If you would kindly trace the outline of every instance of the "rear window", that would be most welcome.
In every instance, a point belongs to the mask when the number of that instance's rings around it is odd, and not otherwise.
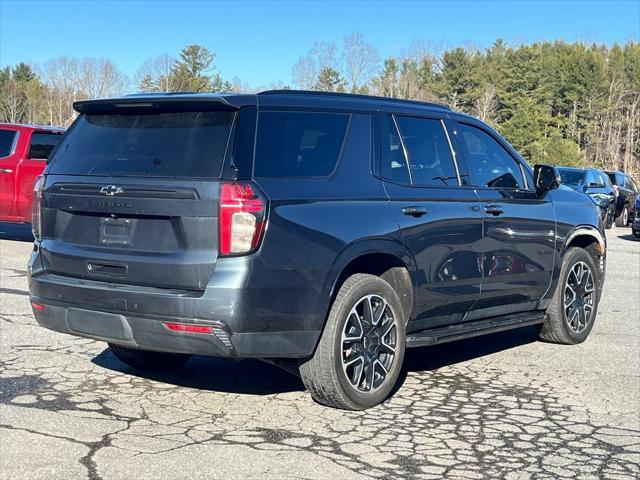
[[[0,130],[0,158],[6,157],[11,155],[14,142],[17,132],[12,130]]]
[[[311,177],[326,176],[332,173],[338,160],[349,121],[349,114],[312,112],[260,112],[258,123],[258,133],[255,160],[255,177]]]
[[[115,114],[88,114],[80,116],[54,155],[49,172],[55,174],[172,177],[196,177],[219,178],[235,112],[220,111],[192,112],[178,112]]]
[[[47,159],[49,155],[62,138],[63,134],[62,133],[42,132],[34,132],[31,136],[29,151],[27,158],[30,159]]]

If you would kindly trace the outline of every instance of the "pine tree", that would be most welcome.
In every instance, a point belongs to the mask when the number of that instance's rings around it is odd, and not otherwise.
[[[138,91],[143,92],[152,92],[156,91],[156,86],[153,78],[151,74],[147,72],[140,81],[138,87]]]
[[[336,69],[327,66],[321,69],[319,73],[314,87],[315,90],[331,92],[345,92],[345,83],[340,74]]]
[[[193,44],[185,47],[180,54],[180,58],[175,65],[172,74],[175,78],[176,84],[180,90],[198,92],[207,92],[212,91],[212,84],[210,75],[208,74],[213,68],[213,61],[216,56],[205,47]]]

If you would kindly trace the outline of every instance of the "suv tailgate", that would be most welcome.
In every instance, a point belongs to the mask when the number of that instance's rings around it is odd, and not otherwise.
[[[83,114],[78,118],[57,149],[48,168],[42,198],[42,240],[40,245],[44,271],[58,275],[129,284],[188,290],[204,290],[212,273],[217,257],[219,180],[231,140],[236,112],[227,108],[220,110],[177,110],[174,104],[170,110],[158,107],[110,110],[107,104],[106,109]]]
[[[160,287],[193,290],[204,289],[213,271],[217,254],[217,241],[218,181],[166,180],[162,183],[141,179],[126,179],[124,183],[115,184],[113,178],[95,179],[95,183],[78,183],[77,178],[60,176],[48,176],[43,197],[43,237],[41,248],[44,271],[72,277]],[[100,191],[121,188],[121,193],[109,197]]]

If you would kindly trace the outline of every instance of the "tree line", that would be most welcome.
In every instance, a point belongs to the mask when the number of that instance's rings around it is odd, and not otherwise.
[[[498,39],[487,50],[470,47],[446,48],[433,43],[413,42],[402,55],[382,59],[376,49],[359,33],[352,33],[340,42],[317,42],[292,66],[292,84],[277,81],[263,88],[252,89],[237,78],[225,79],[215,67],[215,54],[202,45],[188,45],[175,57],[167,54],[145,60],[130,79],[110,59],[58,57],[39,65],[18,64],[0,69],[0,122],[69,125],[75,116],[72,105],[75,100],[113,96],[133,91],[144,92],[192,91],[197,92],[248,92],[271,88],[288,88],[357,93],[440,102],[486,121],[507,138],[530,162],[586,166],[640,173],[640,43],[631,41],[623,45],[547,42],[512,46]]]

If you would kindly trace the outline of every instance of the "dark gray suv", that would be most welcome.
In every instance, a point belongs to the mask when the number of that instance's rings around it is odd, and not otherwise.
[[[257,95],[161,94],[78,102],[74,105],[79,115],[52,156],[45,173],[36,183],[33,223],[35,244],[29,267],[31,301],[35,317],[42,326],[65,333],[107,341],[116,357],[137,368],[174,368],[186,362],[191,354],[265,359],[298,371],[316,401],[344,409],[363,409],[378,404],[390,394],[398,378],[406,348],[430,345],[535,324],[544,340],[568,344],[583,342],[594,325],[605,272],[606,246],[598,208],[587,196],[560,185],[557,169],[546,166],[529,167],[513,148],[486,124],[440,105],[354,95],[271,90]]]

